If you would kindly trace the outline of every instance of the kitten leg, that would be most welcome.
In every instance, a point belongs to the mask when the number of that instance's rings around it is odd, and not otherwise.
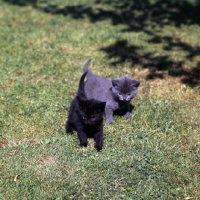
[[[79,140],[80,142],[80,146],[82,146],[87,147],[88,141],[87,140],[87,136],[85,132],[81,131],[77,131],[78,133]]]
[[[103,130],[100,130],[100,131],[94,134],[95,146],[94,146],[97,150],[98,151],[102,150],[103,144]]]
[[[123,116],[127,119],[128,119],[132,117],[132,114],[129,112],[128,112]]]
[[[114,123],[113,116],[113,109],[109,108],[105,108],[105,113],[106,121],[109,125],[110,124]]]
[[[72,134],[74,129],[73,123],[70,123],[68,120],[66,123],[66,133]]]
[[[128,104],[125,109],[126,109],[127,112],[126,113],[124,116],[127,120],[128,119],[132,117],[132,113],[130,111],[130,105]]]

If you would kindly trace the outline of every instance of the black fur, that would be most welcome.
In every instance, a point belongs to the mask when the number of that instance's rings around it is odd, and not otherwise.
[[[89,137],[93,137],[95,141],[95,148],[99,151],[102,149],[103,145],[103,117],[105,106],[106,103],[98,100],[92,99],[88,100],[85,94],[84,87],[84,79],[87,73],[86,71],[82,76],[80,80],[78,92],[77,96],[73,99],[71,103],[67,122],[66,123],[66,132],[69,133],[73,133],[74,130],[77,131],[80,143],[80,145],[86,147],[88,143],[87,138]]]

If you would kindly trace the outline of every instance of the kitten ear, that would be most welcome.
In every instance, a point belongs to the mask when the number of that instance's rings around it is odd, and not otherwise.
[[[110,82],[112,82],[112,84],[114,87],[118,85],[119,84],[119,80],[118,79],[114,79]]]
[[[140,82],[136,80],[132,80],[132,86],[137,87],[139,87],[140,83]]]
[[[83,100],[78,96],[76,98],[78,103],[79,109],[83,111],[85,106],[85,101]]]
[[[83,105],[83,101],[78,95],[76,98],[80,107],[81,106]]]
[[[81,100],[79,96],[76,96],[76,98],[79,104],[81,101]]]

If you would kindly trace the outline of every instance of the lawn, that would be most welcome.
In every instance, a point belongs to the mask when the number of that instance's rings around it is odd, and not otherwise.
[[[4,200],[11,199],[108,199],[118,200],[125,199],[179,199],[183,200],[200,199],[200,63],[200,20],[199,16],[200,2],[196,0],[187,0],[183,1],[173,0],[164,2],[157,0],[136,1],[102,0],[79,0],[75,1],[63,0],[38,1],[34,0],[0,0],[0,153],[0,199]],[[126,75],[141,81],[138,96],[131,102],[134,106],[132,119],[126,120],[122,117],[116,115],[114,124],[104,124],[104,146],[102,152],[97,152],[93,147],[94,141],[90,138],[88,148],[79,147],[77,134],[69,135],[65,134],[65,124],[70,104],[76,93],[84,62],[91,57],[90,69],[95,73],[110,79]]]

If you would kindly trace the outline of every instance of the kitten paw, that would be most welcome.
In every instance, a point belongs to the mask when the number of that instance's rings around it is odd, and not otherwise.
[[[66,127],[66,133],[71,134],[73,134],[73,128],[69,127]]]
[[[80,145],[81,146],[87,147],[87,142],[81,142]]]
[[[127,119],[132,118],[132,114],[128,112],[124,115],[124,119],[125,118]]]
[[[101,151],[102,150],[102,146],[96,145],[94,146],[97,151]]]
[[[116,122],[112,119],[108,119],[105,121],[109,124],[115,123]]]

